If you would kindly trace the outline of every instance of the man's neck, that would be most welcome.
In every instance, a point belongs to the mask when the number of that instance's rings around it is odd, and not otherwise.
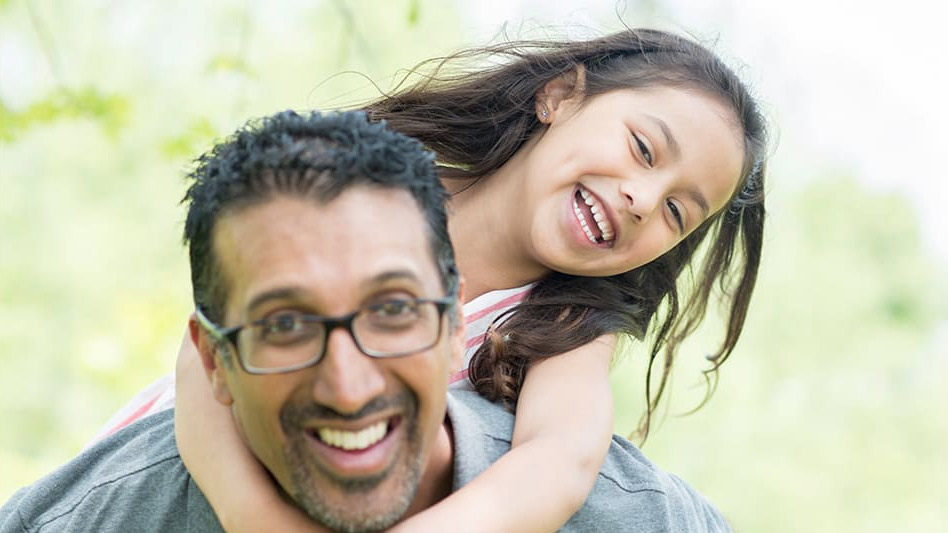
[[[446,416],[443,424],[433,445],[429,460],[418,486],[415,496],[403,518],[407,518],[432,506],[448,496],[453,491],[453,460],[454,456],[453,437],[453,432],[451,428],[450,419]]]

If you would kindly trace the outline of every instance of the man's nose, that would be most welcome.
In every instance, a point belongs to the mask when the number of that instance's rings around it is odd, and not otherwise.
[[[383,393],[385,389],[385,379],[379,360],[371,358],[360,351],[351,335],[343,328],[337,328],[329,334],[323,359],[314,368],[318,374],[313,386],[314,401],[333,409],[341,414],[349,414],[357,412],[369,402]]]

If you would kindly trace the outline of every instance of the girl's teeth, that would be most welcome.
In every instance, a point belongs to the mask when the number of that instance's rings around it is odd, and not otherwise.
[[[320,440],[330,446],[347,450],[362,450],[368,448],[383,439],[386,433],[387,422],[383,421],[356,432],[332,429],[328,428],[319,428],[317,432]]]
[[[581,227],[584,232],[589,240],[593,243],[599,243],[589,228],[584,215],[577,205],[576,206],[574,202],[574,212],[581,224]]]
[[[602,235],[601,239],[596,238],[588,227],[586,219],[579,207],[574,204],[574,210],[581,223],[581,225],[589,240],[594,243],[598,243],[612,240],[615,235],[611,226],[603,213],[603,209],[593,196],[584,189],[579,187],[579,192],[585,204],[589,206],[595,222]]]

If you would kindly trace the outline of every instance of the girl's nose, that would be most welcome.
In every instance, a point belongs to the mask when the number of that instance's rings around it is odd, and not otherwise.
[[[637,223],[642,223],[647,221],[657,205],[660,195],[657,187],[641,183],[635,184],[632,179],[627,179],[620,186],[620,193],[625,201],[625,209],[627,214]]]

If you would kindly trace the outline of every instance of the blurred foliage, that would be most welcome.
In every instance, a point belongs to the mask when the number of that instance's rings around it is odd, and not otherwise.
[[[76,92],[57,88],[44,98],[33,103],[25,110],[17,112],[10,109],[0,100],[0,141],[13,142],[18,134],[32,127],[62,119],[88,118],[98,121],[109,135],[114,137],[126,121],[128,105],[124,98],[106,95],[91,87],[85,87]]]
[[[0,364],[0,500],[74,455],[121,404],[150,381],[171,370],[190,306],[186,255],[180,244],[182,177],[192,158],[247,119],[281,110],[337,107],[370,97],[391,85],[394,71],[457,48],[467,28],[451,3],[429,0],[199,2],[176,0],[148,4],[87,0],[25,3],[0,0]],[[937,531],[948,523],[948,514],[937,495],[948,494],[948,457],[939,450],[948,440],[948,419],[937,414],[946,401],[948,322],[946,270],[927,256],[912,208],[897,192],[870,190],[844,171],[830,169],[802,185],[773,169],[764,264],[744,337],[722,370],[719,389],[709,404],[692,416],[676,416],[694,407],[703,395],[701,355],[719,339],[712,323],[684,346],[663,420],[645,444],[645,451],[660,464],[694,484],[724,510],[738,531]],[[614,373],[617,431],[631,432],[642,410],[643,350],[635,344]],[[660,2],[643,2],[647,12],[660,12]]]
[[[214,127],[207,118],[198,118],[191,123],[185,130],[178,135],[165,139],[162,145],[162,151],[164,155],[170,158],[180,158],[192,156],[200,152],[201,147],[207,144],[208,140],[216,137],[216,131]]]
[[[948,355],[943,347],[948,337],[948,293],[944,266],[936,264],[923,249],[912,205],[896,192],[869,191],[851,178],[829,174],[801,189],[770,196],[771,210],[764,264],[743,339],[721,370],[718,388],[709,404],[691,416],[675,416],[697,405],[705,391],[699,372],[707,363],[700,356],[720,338],[713,323],[684,347],[665,419],[644,445],[645,452],[698,486],[726,511],[738,531],[937,531],[948,522],[948,510],[936,503],[938,494],[948,494],[948,458],[940,448],[948,439],[948,419],[938,414],[948,400],[944,385],[948,372]],[[631,431],[640,411],[643,371],[637,349],[614,374],[619,429]]]
[[[456,16],[449,5],[434,0],[297,3],[202,2],[200,6],[186,0],[133,4],[89,0],[78,2],[13,2],[0,6],[0,304],[0,418],[0,500],[76,453],[119,406],[150,381],[170,371],[191,305],[186,255],[180,244],[182,178],[191,161],[217,138],[248,119],[288,108],[336,107],[340,95],[352,102],[379,93],[363,75],[332,76],[344,67],[364,74],[384,87],[397,66],[414,65],[435,50],[459,46]]]

